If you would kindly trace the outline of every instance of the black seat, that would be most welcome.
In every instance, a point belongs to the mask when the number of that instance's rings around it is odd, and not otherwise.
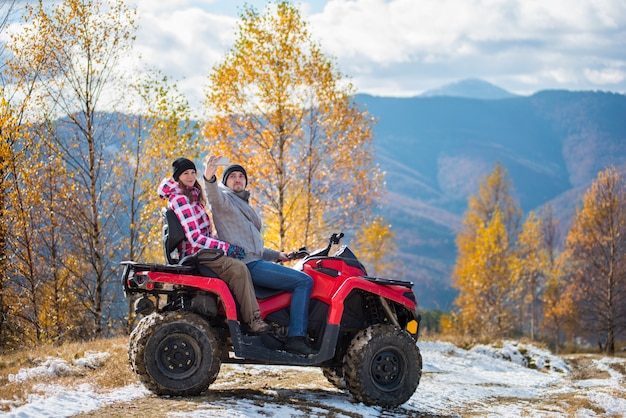
[[[196,266],[199,272],[202,276],[213,277],[219,277],[211,269],[198,263],[204,261],[213,261],[224,255],[224,251],[218,248],[210,249],[203,249],[193,254],[180,259],[177,249],[180,244],[185,238],[184,230],[174,211],[170,209],[164,208],[162,212],[164,220],[163,233],[163,243],[165,255],[168,264],[175,265]]]
[[[175,258],[172,253],[177,252],[177,246],[184,240],[185,236],[183,228],[173,210],[164,208],[162,211],[164,223],[163,228],[163,241],[165,256],[168,264],[178,264],[179,261],[178,254]]]

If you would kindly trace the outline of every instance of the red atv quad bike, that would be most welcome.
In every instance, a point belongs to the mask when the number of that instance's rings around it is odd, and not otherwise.
[[[203,250],[179,261],[172,256],[184,236],[181,225],[172,211],[165,211],[164,244],[168,265],[123,261],[122,283],[126,296],[138,295],[134,311],[143,317],[130,335],[129,358],[131,366],[145,386],[158,395],[190,396],[202,393],[216,380],[222,363],[265,364],[320,367],[329,381],[339,389],[346,390],[362,403],[392,408],[404,403],[413,395],[420,381],[422,370],[422,357],[416,344],[421,317],[416,311],[417,303],[410,282],[368,276],[364,267],[348,247],[342,245],[333,255],[329,254],[333,245],[338,245],[344,233],[332,234],[326,248],[310,253],[303,248],[292,256],[301,258],[295,267],[311,276],[314,281],[310,302],[308,334],[316,353],[306,356],[281,349],[288,332],[291,293],[255,287],[263,319],[271,325],[274,331],[260,335],[250,335],[246,325],[238,322],[238,307],[227,285],[208,268],[198,263],[203,259],[225,256],[220,249]]]

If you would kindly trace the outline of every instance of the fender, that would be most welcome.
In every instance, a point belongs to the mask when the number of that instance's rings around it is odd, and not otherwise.
[[[344,301],[351,292],[356,289],[375,294],[398,303],[404,306],[408,309],[414,311],[416,310],[416,303],[413,301],[392,290],[385,286],[381,286],[368,281],[359,277],[351,277],[344,280],[336,291],[332,296],[328,316],[328,320],[329,324],[340,324],[344,309]]]
[[[236,304],[232,295],[226,283],[220,279],[216,278],[197,276],[182,274],[175,274],[164,272],[150,271],[135,272],[135,276],[143,275],[148,277],[149,281],[146,282],[146,287],[149,287],[149,282],[159,283],[175,284],[193,287],[219,296],[223,302],[226,315],[229,320],[237,321],[237,315]]]

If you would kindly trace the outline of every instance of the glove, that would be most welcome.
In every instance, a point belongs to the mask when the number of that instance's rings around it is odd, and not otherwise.
[[[242,247],[232,244],[231,243],[227,251],[227,256],[241,260],[245,258],[245,251]]]

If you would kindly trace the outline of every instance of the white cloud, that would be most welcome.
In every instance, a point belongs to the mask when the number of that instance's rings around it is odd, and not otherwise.
[[[589,70],[580,62],[589,60],[588,55],[600,56],[606,54],[624,62],[623,50],[626,45],[626,2],[606,0],[558,1],[526,0],[522,1],[498,0],[352,0],[329,0],[322,13],[310,16],[312,31],[327,51],[337,58],[342,67],[353,62],[369,64],[370,75],[360,74],[366,81],[365,89],[370,89],[386,76],[386,69],[395,64],[410,63],[405,68],[420,77],[414,79],[415,88],[421,82],[425,84],[441,75],[441,67],[449,66],[449,75],[457,79],[473,76],[499,81],[519,80],[504,88],[516,88],[528,79],[543,80],[546,84],[539,83],[536,87],[543,88],[552,82],[554,88],[568,88],[567,82],[596,84],[596,80],[585,75]],[[568,71],[554,67],[555,63],[567,64]],[[519,61],[523,63],[524,74],[516,73]],[[463,72],[468,67],[475,70],[471,74]],[[434,87],[426,84],[423,88]]]
[[[526,94],[543,89],[603,89],[626,92],[626,2],[621,0],[464,0],[304,0],[297,2],[313,36],[328,56],[335,59],[339,70],[351,78],[359,92],[391,96],[408,96],[468,77],[481,78],[514,92]],[[242,0],[136,1],[141,25],[135,49],[147,66],[161,69],[167,75],[181,81],[179,85],[194,104],[199,103],[210,69],[222,60],[235,41],[238,14],[246,3]],[[246,2],[262,12],[266,1],[256,0]]]
[[[602,85],[611,84],[616,84],[622,82],[626,79],[626,71],[622,68],[608,68],[604,69],[585,69],[584,73],[590,82],[594,84]]]
[[[384,55],[387,59],[398,60],[395,56],[399,50],[413,51],[421,49],[457,51],[452,45],[467,42],[502,42],[505,48],[519,43],[549,49],[551,40],[585,32],[602,31],[604,27],[598,24],[599,16],[608,14],[594,6],[591,0],[578,1],[574,7],[568,2],[473,0],[424,0],[420,1],[398,0],[387,2],[376,0],[330,0],[323,15],[311,16],[315,28],[320,28],[319,33],[328,44],[339,51],[343,49],[356,51],[373,59]],[[625,6],[614,12],[623,25],[626,11]],[[612,28],[620,26],[613,22]]]
[[[171,75],[177,76],[202,72],[208,75],[208,70],[221,58],[234,41],[235,36],[234,31],[236,21],[235,17],[212,14],[198,8],[175,10],[167,9],[144,13],[139,7],[140,26],[137,38],[136,47],[147,63],[163,69],[175,69]]]

